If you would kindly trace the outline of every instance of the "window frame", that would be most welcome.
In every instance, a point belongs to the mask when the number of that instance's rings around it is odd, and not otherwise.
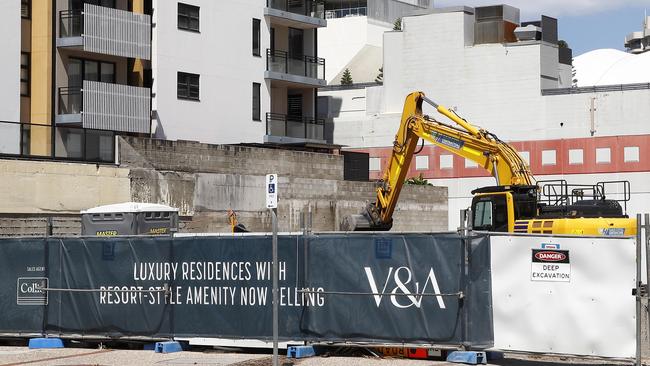
[[[257,57],[261,57],[261,20],[253,17],[252,22],[252,54]]]
[[[81,79],[82,83],[77,87],[83,87],[83,82],[84,80],[100,82],[112,84],[117,84],[117,68],[115,62],[107,61],[96,60],[87,58],[75,57],[71,57],[68,59],[73,60],[80,61],[81,65]],[[97,70],[98,80],[91,80],[85,78],[86,72],[86,66],[88,62],[93,62],[97,63]],[[113,71],[113,77],[112,81],[102,81],[101,78],[102,73],[101,72],[103,64],[108,64],[112,65]],[[67,86],[72,86],[71,84]]]
[[[178,2],[177,11],[177,27],[178,29],[196,33],[200,33],[200,7],[194,5]],[[196,29],[191,27],[191,20],[196,20],[197,25]],[[181,18],[186,18],[186,26],[181,26]],[[195,17],[187,10],[196,10],[196,15]]]
[[[24,19],[31,19],[31,0],[21,0],[21,18]],[[26,5],[26,16],[23,12],[23,5]]]
[[[261,121],[261,83],[259,83],[253,82],[252,97],[252,119],[255,121]],[[256,98],[256,91],[257,93],[257,101]]]
[[[184,100],[196,101],[200,101],[200,74],[196,74],[185,72],[177,71],[177,99]],[[196,77],[196,97],[192,96],[192,87],[194,86],[191,82],[191,78]],[[182,89],[179,87],[182,85],[185,87],[186,93],[184,94],[181,93]],[[186,78],[182,83],[181,80],[182,77]]]
[[[31,94],[31,52],[21,52],[20,72],[20,95],[22,96],[29,97]],[[23,55],[27,55],[27,63],[25,66],[22,61]],[[23,70],[26,70],[27,74],[27,78],[23,80],[22,73]],[[26,93],[23,93],[22,88],[23,83],[26,83]]]

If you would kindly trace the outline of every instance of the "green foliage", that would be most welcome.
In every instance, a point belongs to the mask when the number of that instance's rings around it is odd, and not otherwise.
[[[408,178],[405,182],[406,184],[413,185],[420,185],[433,186],[432,184],[428,182],[428,180],[424,178],[422,173],[420,173],[419,176],[415,177]]]
[[[558,43],[558,47],[561,48],[569,48],[569,47],[568,43],[564,40],[559,40]]]
[[[402,20],[401,18],[397,18],[394,23],[393,31],[401,31],[402,29]]]
[[[350,70],[347,68],[346,68],[342,76],[341,81],[340,80],[341,85],[352,85],[353,83],[353,81]]]
[[[375,82],[380,83],[384,82],[383,81],[383,67],[381,67],[378,69],[379,73],[375,79]]]

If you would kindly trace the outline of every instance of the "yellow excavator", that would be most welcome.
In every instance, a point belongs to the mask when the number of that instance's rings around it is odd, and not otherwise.
[[[626,236],[636,234],[636,220],[628,217],[621,203],[625,205],[630,199],[629,181],[599,182],[593,185],[571,185],[563,180],[536,182],[527,163],[512,146],[504,142],[492,133],[472,125],[449,109],[430,100],[421,92],[413,92],[406,97],[400,125],[394,143],[392,155],[377,191],[376,201],[368,204],[361,214],[346,216],[341,224],[341,229],[345,231],[383,231],[392,229],[393,214],[413,156],[417,154],[418,142],[425,141],[476,163],[488,171],[495,179],[497,185],[475,189],[471,206],[471,225],[474,230],[498,232],[514,232],[525,233]],[[453,121],[455,125],[445,124],[421,113],[423,101],[429,104],[441,114]],[[616,200],[606,197],[606,188],[616,190]]]

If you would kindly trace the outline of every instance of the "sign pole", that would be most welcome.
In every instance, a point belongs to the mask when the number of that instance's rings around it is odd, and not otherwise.
[[[273,366],[279,366],[278,357],[278,315],[279,311],[278,294],[278,257],[277,234],[277,208],[273,208],[271,209],[273,221],[273,238],[272,242],[273,262]]]
[[[273,325],[273,358],[272,362],[273,366],[279,366],[278,357],[278,333],[279,312],[278,289],[278,252],[277,235],[278,227],[277,218],[278,178],[277,174],[268,174],[266,177],[266,207],[271,211],[273,231],[272,244],[272,257],[273,262],[272,267],[272,276],[273,286],[272,295],[273,299],[272,303],[273,307],[272,311]]]

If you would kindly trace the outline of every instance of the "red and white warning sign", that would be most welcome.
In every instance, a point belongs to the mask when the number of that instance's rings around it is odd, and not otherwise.
[[[560,250],[559,246],[547,247],[543,244],[541,249],[532,249],[531,276],[531,281],[550,282],[570,282],[571,274],[571,267],[569,254],[569,250]]]

